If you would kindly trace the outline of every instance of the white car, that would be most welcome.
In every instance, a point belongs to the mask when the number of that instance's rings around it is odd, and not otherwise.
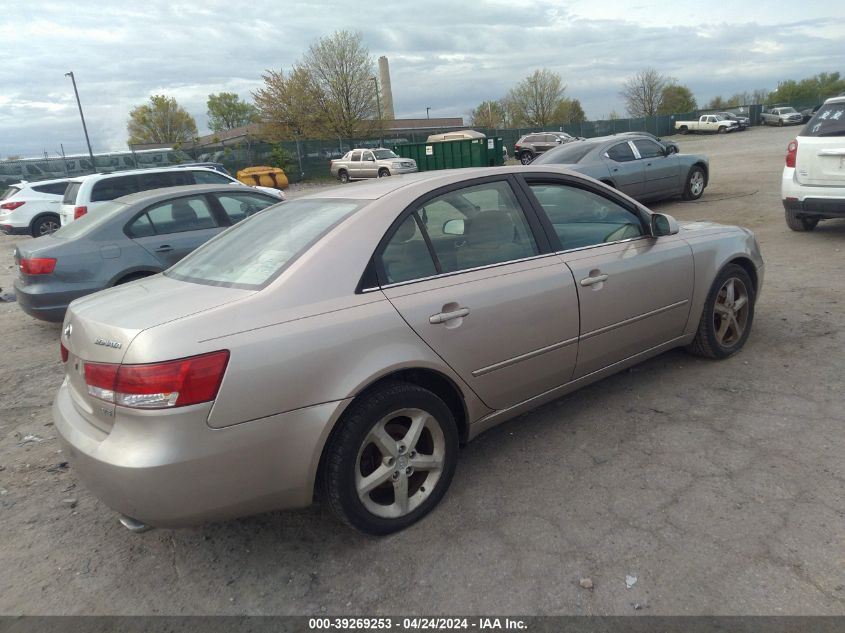
[[[60,224],[64,226],[105,203],[120,197],[141,191],[178,186],[198,184],[228,184],[239,187],[250,187],[232,177],[210,168],[194,167],[190,168],[171,167],[157,169],[153,168],[100,174],[94,174],[70,179],[59,210]],[[253,187],[284,201],[285,197],[280,190],[270,187],[257,186]]]
[[[59,210],[69,179],[44,180],[32,183],[24,181],[10,185],[0,196],[0,232],[7,234],[21,234],[36,237],[52,233],[60,227]]]
[[[845,218],[845,95],[829,99],[820,107],[797,137],[788,143],[785,166],[782,177],[782,199],[787,224],[793,231],[809,231],[814,229],[820,220],[834,218]]]

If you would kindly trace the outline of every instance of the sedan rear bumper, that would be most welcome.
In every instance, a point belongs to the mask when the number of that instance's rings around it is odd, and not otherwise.
[[[206,424],[211,403],[163,411],[142,411],[117,408],[113,428],[107,433],[92,425],[78,412],[66,380],[53,403],[53,419],[63,449],[82,482],[108,506],[120,513],[152,526],[175,527],[214,521],[272,510],[307,506],[312,502],[316,474],[323,446],[334,422],[347,401],[326,403],[220,429],[213,429]]]
[[[16,278],[14,285],[17,301],[25,313],[35,318],[46,321],[61,322],[63,319],[68,306],[73,300],[104,289],[101,285],[94,286],[75,284],[68,290],[66,284],[61,290],[57,290],[52,284],[23,284]]]

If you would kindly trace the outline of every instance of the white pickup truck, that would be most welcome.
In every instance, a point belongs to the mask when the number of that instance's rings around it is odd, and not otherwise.
[[[696,121],[675,121],[675,128],[679,133],[684,134],[691,132],[702,132],[725,133],[739,129],[739,125],[737,121],[730,120],[716,114],[703,115]]]

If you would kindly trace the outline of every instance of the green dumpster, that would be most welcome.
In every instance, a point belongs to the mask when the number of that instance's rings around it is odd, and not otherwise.
[[[500,166],[504,164],[503,147],[503,142],[501,137],[493,138],[469,139],[395,145],[391,149],[401,157],[415,160],[420,171],[472,167]]]

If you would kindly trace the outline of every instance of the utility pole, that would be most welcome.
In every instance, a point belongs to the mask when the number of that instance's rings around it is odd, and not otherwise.
[[[430,119],[429,113],[431,108],[430,107],[426,107],[426,118],[429,119]]]
[[[74,73],[71,71],[65,74],[66,78],[68,76],[71,78],[76,99],[82,123],[84,133],[88,149],[92,169],[96,173],[96,168],[93,154],[90,142],[79,96],[75,80]]]

